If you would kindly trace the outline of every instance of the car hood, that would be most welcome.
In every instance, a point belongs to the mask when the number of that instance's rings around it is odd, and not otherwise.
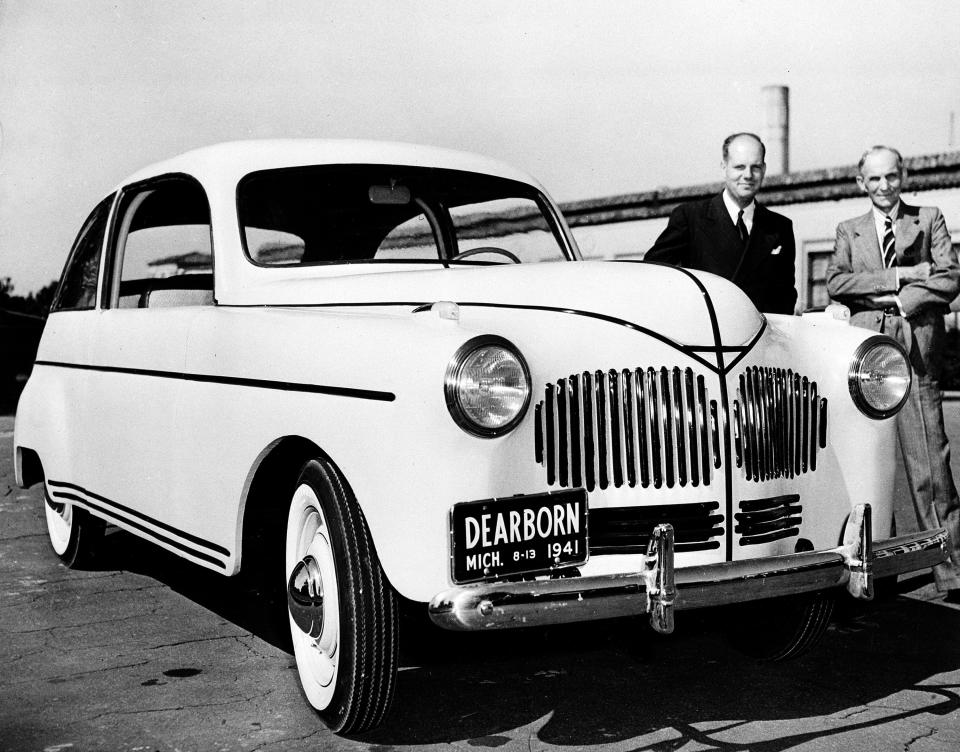
[[[538,309],[591,317],[652,332],[683,345],[714,346],[716,333],[724,346],[746,345],[763,326],[763,317],[740,289],[725,279],[703,272],[691,272],[664,265],[630,262],[589,261],[485,266],[461,266],[444,269],[391,265],[389,273],[370,265],[337,268],[333,275],[318,277],[316,269],[285,270],[288,277],[250,287],[235,301],[226,300],[218,293],[218,301],[229,304],[340,307],[369,307],[426,306],[439,301],[501,309]]]

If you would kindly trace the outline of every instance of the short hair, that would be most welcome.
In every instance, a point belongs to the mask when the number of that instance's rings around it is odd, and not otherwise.
[[[862,174],[863,168],[865,161],[870,155],[880,151],[889,151],[895,155],[897,163],[898,171],[902,173],[904,168],[903,158],[900,152],[895,148],[884,145],[874,145],[866,150],[862,155],[858,163],[858,173]]]
[[[729,157],[729,146],[734,140],[740,137],[749,137],[755,139],[760,146],[761,150],[761,161],[765,161],[765,146],[760,137],[754,133],[750,132],[738,132],[730,135],[724,139],[722,146],[722,157],[724,162],[727,162]]]

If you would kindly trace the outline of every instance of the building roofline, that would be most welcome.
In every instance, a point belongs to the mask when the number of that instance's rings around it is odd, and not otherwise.
[[[722,188],[722,182],[697,185],[661,188],[651,191],[560,203],[561,210],[571,226],[594,225],[667,217],[677,205],[689,201],[707,198],[717,194]],[[862,196],[856,183],[857,165],[814,170],[771,176],[764,181],[764,187],[758,197],[767,207],[823,201],[835,201]],[[903,159],[908,175],[907,189],[911,192],[960,187],[960,150],[943,153],[917,156]]]

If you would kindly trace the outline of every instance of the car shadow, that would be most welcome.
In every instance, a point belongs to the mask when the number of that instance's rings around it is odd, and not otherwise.
[[[735,628],[736,611],[678,612],[676,632],[668,637],[654,633],[642,618],[476,634],[446,632],[431,625],[422,613],[406,612],[402,623],[401,664],[395,705],[384,726],[354,738],[375,750],[395,746],[467,741],[471,746],[498,747],[527,733],[546,743],[578,747],[607,744],[653,735],[642,748],[663,752],[694,742],[722,749],[778,752],[818,738],[873,727],[924,714],[949,714],[960,710],[960,686],[940,683],[939,676],[960,669],[960,611],[942,604],[895,596],[867,604],[846,602],[819,646],[798,660],[764,664],[745,657],[726,644],[724,629]],[[204,570],[164,551],[143,557],[141,540],[116,530],[97,568],[126,570],[150,577],[283,651],[292,653],[283,608],[274,595],[264,608],[264,595],[244,581]],[[768,738],[738,744],[724,738],[751,723],[795,721],[763,730]],[[900,586],[912,590],[926,582],[922,576]],[[829,715],[829,724],[814,720]],[[862,712],[872,702],[875,712]]]

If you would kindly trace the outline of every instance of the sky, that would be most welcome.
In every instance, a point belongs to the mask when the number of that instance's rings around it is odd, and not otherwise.
[[[516,165],[537,177],[559,202],[720,180],[720,142],[729,132],[764,129],[761,88],[771,85],[789,86],[792,171],[853,164],[871,143],[891,143],[908,156],[955,150],[960,137],[951,132],[951,112],[960,116],[960,3],[943,1],[703,0],[611,2],[439,0],[404,1],[204,0],[0,0],[0,277],[11,277],[17,294],[32,292],[58,277],[73,239],[90,210],[122,180],[140,167],[195,147],[227,140],[268,137],[372,138],[438,145],[485,154]]]

